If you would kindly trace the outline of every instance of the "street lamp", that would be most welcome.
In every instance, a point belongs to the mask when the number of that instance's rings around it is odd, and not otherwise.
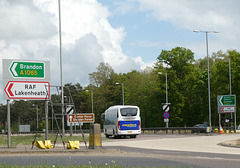
[[[124,83],[120,83],[122,84],[122,94],[123,104],[124,106]],[[114,84],[118,85],[121,84],[117,82]]]
[[[167,73],[165,73],[166,81],[166,106],[168,103],[168,94],[167,89],[168,91],[167,86]],[[168,128],[168,120],[167,118],[166,124],[166,128]],[[158,74],[164,74],[162,72],[158,72]],[[167,129],[167,131],[168,131],[168,130]]]
[[[63,81],[63,75],[62,60],[62,44],[61,29],[61,5],[60,0],[58,0],[59,16],[59,40],[60,56],[60,71],[61,87],[61,99],[62,115],[62,134],[65,135],[64,122],[64,96]]]
[[[91,93],[91,97],[92,109],[92,114],[93,112],[93,91],[92,90],[86,90],[88,93],[90,91]]]
[[[37,132],[38,130],[38,105],[34,104],[31,106],[36,107],[36,113],[37,119],[36,117],[37,122],[36,120],[37,124]]]
[[[209,125],[210,131],[209,129],[210,133],[212,129],[211,124],[211,108],[210,93],[210,82],[209,67],[209,62],[208,47],[208,33],[220,33],[217,31],[205,31],[195,30],[192,32],[201,33],[205,33],[206,35],[206,43],[207,59],[208,75],[208,93],[209,109]]]
[[[168,94],[167,89],[168,91],[167,86],[167,73],[165,73],[166,79],[166,105],[168,102]],[[158,72],[158,74],[164,74],[162,72]]]

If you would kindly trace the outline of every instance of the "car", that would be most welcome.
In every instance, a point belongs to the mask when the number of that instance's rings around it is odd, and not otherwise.
[[[205,124],[197,124],[193,126],[192,134],[193,133],[206,133],[207,131],[207,125]]]

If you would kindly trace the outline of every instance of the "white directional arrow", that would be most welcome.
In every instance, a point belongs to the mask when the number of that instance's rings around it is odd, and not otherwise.
[[[18,76],[17,72],[15,70],[16,66],[17,68],[18,63],[14,63],[11,69],[12,73],[16,76]]]
[[[222,100],[223,96],[221,96],[219,100],[220,105],[223,106],[223,104],[221,100]]]
[[[70,114],[69,118],[69,122],[72,122],[72,118],[73,118]]]

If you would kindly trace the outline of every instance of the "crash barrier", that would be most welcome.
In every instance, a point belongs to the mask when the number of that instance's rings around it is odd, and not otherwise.
[[[68,149],[79,149],[79,141],[68,141],[67,148]]]
[[[182,133],[186,134],[199,133],[208,133],[209,131],[209,126],[208,128],[204,128],[188,127],[167,127],[169,128],[163,127],[154,127],[152,128],[141,128],[142,132],[143,133],[147,133],[151,132],[156,133],[170,133],[174,134],[177,133],[182,134]],[[231,130],[233,131],[229,131],[229,132],[234,133],[234,127],[223,127],[223,133],[224,133],[228,132],[227,130]],[[214,133],[218,133],[219,131],[218,127],[212,127],[212,132]]]
[[[34,134],[38,133],[41,134],[45,134],[45,131],[36,131],[26,132],[22,132],[14,131],[13,134]],[[74,130],[72,131],[74,135],[75,134],[88,133],[89,133],[89,129],[84,129],[82,130]],[[59,133],[58,132],[58,130],[53,130],[55,131],[49,130],[49,132],[47,133],[52,134],[50,133],[55,134]],[[65,134],[70,134],[70,130],[65,130]],[[5,132],[1,132],[0,130],[0,134],[8,134]]]
[[[206,128],[202,128],[186,127],[168,127],[170,128],[162,127],[155,127],[151,128],[141,128],[143,134],[149,131],[153,131],[154,133],[163,132],[170,132],[174,134],[176,132],[181,134],[182,133],[193,133],[197,132],[200,133],[202,129],[203,130],[206,130]],[[90,131],[89,129],[85,129],[81,131],[77,130],[78,131],[74,131],[72,132],[78,134],[83,133],[89,133]],[[14,132],[14,134],[36,134],[35,130],[30,132]],[[234,133],[234,127],[223,127],[223,131],[226,130],[232,130],[231,133]],[[212,131],[213,133],[218,133],[219,129],[219,127],[212,127]],[[69,130],[65,130],[65,133],[68,134],[71,132]],[[38,131],[39,134],[43,134],[46,132],[40,131]],[[57,131],[49,131],[49,133],[57,133]],[[215,128],[218,131],[216,132],[215,132]],[[240,131],[237,131],[237,133],[240,133]],[[0,134],[4,134],[6,133],[1,133],[0,131]],[[100,131],[103,132],[103,130]]]
[[[89,149],[93,149],[97,147],[97,148],[102,147],[101,132],[100,124],[91,124],[90,127],[89,143]]]
[[[190,133],[190,134],[193,133],[198,133],[207,132],[207,128],[203,128],[187,127],[167,127],[169,128],[163,127],[156,127],[152,128],[141,128],[142,132],[145,133],[151,131],[154,133],[172,133],[172,134],[176,133],[176,132],[180,134],[183,133],[185,134]]]
[[[49,149],[53,148],[53,145],[52,145],[50,140],[46,140],[44,141],[38,141],[34,142],[34,145],[39,148],[42,149]]]

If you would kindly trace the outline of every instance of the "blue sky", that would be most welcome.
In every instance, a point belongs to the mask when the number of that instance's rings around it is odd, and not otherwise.
[[[113,27],[117,28],[123,26],[126,33],[126,36],[122,43],[122,48],[124,53],[132,57],[141,56],[144,62],[148,62],[155,61],[158,55],[160,54],[161,50],[160,46],[161,46],[167,49],[168,48],[162,41],[169,42],[173,40],[174,41],[177,39],[176,36],[179,36],[178,31],[179,30],[175,30],[169,22],[158,22],[155,18],[148,16],[148,12],[138,10],[138,4],[136,3],[131,4],[130,6],[136,6],[132,8],[129,7],[129,10],[124,13],[119,8],[119,3],[116,3],[116,1],[108,1],[100,0],[99,2],[108,7],[110,11],[113,15],[109,17],[109,21]],[[170,37],[169,34],[170,31],[172,34]]]
[[[184,47],[191,50],[195,53],[195,59],[204,58],[206,55],[205,33],[193,33],[195,29],[206,31],[216,30],[221,33],[215,34],[209,34],[209,55],[217,51],[221,50],[225,52],[230,49],[234,49],[240,52],[239,43],[240,45],[240,12],[239,8],[240,4],[240,0],[193,0],[102,0],[61,0],[62,45],[63,57],[63,83],[80,83],[83,87],[89,84],[88,74],[95,71],[100,62],[105,62],[110,64],[116,73],[126,73],[132,70],[142,71],[148,66],[152,67],[162,50],[170,50],[176,47]],[[50,61],[51,71],[51,85],[60,85],[59,44],[58,9],[58,0],[21,0],[15,1],[1,0],[0,5],[0,64],[2,64],[2,59],[37,60]],[[0,78],[2,78],[2,67],[0,70]],[[0,94],[3,94],[3,89],[0,89]]]
[[[140,6],[140,1],[120,1],[122,2],[107,0],[99,0],[100,3],[108,8],[112,15],[107,19],[114,28],[123,27],[126,34],[121,46],[122,46],[123,52],[129,56],[134,57],[140,56],[144,62],[149,62],[156,61],[157,57],[161,52],[163,50],[170,50],[175,47],[179,46],[188,48],[194,42],[198,43],[202,43],[201,46],[205,41],[205,35],[203,34],[198,35],[192,31],[198,28],[194,26],[193,22],[192,29],[186,28],[180,25],[174,25],[170,17],[169,20],[159,20],[154,16],[152,15],[151,10],[142,10]],[[195,52],[195,59],[203,58],[207,54]],[[189,1],[179,1],[185,3],[191,2]],[[214,52],[219,50],[213,50],[212,51],[210,47],[210,51]],[[195,1],[196,5],[200,1]],[[211,37],[212,35],[208,37],[215,39],[215,37]],[[218,2],[223,3],[223,0]],[[201,10],[201,7],[197,9]],[[200,17],[195,19],[201,19]],[[173,2],[178,2],[176,1],[170,1]],[[201,2],[199,5],[201,6]],[[221,50],[221,48],[218,49]]]

